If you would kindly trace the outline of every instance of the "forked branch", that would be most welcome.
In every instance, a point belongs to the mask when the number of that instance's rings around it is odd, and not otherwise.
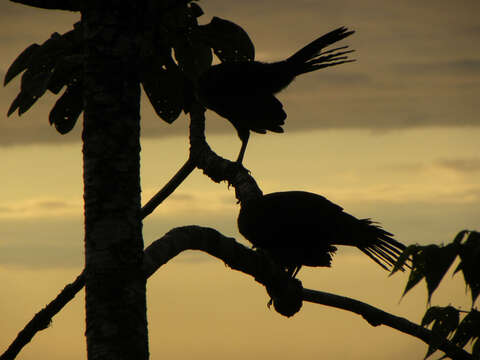
[[[301,286],[300,282],[295,282],[265,256],[257,251],[252,250],[213,229],[196,226],[187,226],[173,229],[145,249],[143,271],[148,279],[156,270],[183,251],[188,250],[200,250],[220,259],[227,265],[233,269],[251,275],[258,282],[266,286],[270,296],[299,296],[300,300],[312,302],[345,310],[361,315],[373,326],[384,325],[418,338],[429,345],[433,336],[431,331],[421,326],[354,299],[323,292],[300,288],[300,294],[296,290],[297,286]],[[37,331],[44,329],[49,323],[51,319],[84,285],[83,272],[75,282],[67,286],[55,300],[36,315],[19,335],[5,353],[1,356],[0,360],[13,360],[23,346],[30,341]],[[439,347],[449,357],[456,360],[473,360],[472,355],[448,341],[442,340]],[[275,293],[279,287],[288,290],[282,294]]]

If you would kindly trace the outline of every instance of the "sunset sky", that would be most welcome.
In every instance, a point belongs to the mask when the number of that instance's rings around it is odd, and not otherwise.
[[[405,244],[449,243],[461,229],[480,229],[480,4],[478,0],[437,1],[321,0],[264,1],[204,0],[199,2],[206,13],[199,20],[207,24],[214,15],[236,22],[248,32],[256,47],[256,60],[279,61],[322,34],[345,24],[357,32],[341,43],[354,47],[356,62],[303,75],[279,96],[288,115],[284,134],[252,135],[244,161],[264,193],[289,190],[305,190],[322,194],[354,216],[375,219]],[[163,267],[148,281],[148,303],[151,359],[189,359],[358,359],[381,360],[423,359],[427,347],[418,340],[383,326],[374,328],[354,314],[305,302],[301,312],[289,320],[266,308],[268,297],[263,287],[245,275],[226,268],[222,262],[203,254],[186,252]],[[82,271],[83,257],[81,121],[68,135],[61,136],[48,123],[48,113],[56,97],[47,94],[22,117],[5,115],[20,86],[17,78],[5,88],[0,88],[0,158],[3,166],[0,199],[0,354],[26,322]],[[357,249],[339,249],[331,268],[302,269],[298,276],[305,287],[355,298],[418,323],[426,308],[426,289],[422,283],[399,301],[407,276],[400,274],[390,277]],[[175,226],[194,224],[212,227],[247,244],[235,228],[238,209],[233,189],[214,183],[196,170],[156,212],[144,221],[144,238],[146,246]],[[158,119],[143,95],[142,102],[142,158],[141,171],[143,204],[174,175],[188,157],[188,120],[183,114],[172,126]],[[80,15],[63,12],[39,10],[4,1],[0,2],[0,78],[20,52],[33,42],[42,43],[54,32],[67,32]],[[35,337],[17,358],[22,359],[85,359],[84,296],[83,290],[54,320],[52,326]],[[241,143],[230,123],[207,111],[207,140],[217,154],[235,160]],[[432,298],[432,305],[455,305],[468,309],[471,304],[459,275],[451,279],[451,271],[439,292]]]

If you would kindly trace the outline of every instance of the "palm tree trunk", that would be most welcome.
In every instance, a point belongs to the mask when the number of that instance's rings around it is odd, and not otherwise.
[[[140,360],[148,358],[148,345],[146,311],[146,280],[141,271],[143,251],[142,227],[140,213],[139,143],[140,121],[139,109],[140,92],[136,61],[138,50],[136,39],[141,23],[141,2],[112,1],[87,1],[87,9],[82,11],[85,42],[84,95],[84,127],[83,131],[85,227],[86,291],[86,331],[88,359],[131,359]]]

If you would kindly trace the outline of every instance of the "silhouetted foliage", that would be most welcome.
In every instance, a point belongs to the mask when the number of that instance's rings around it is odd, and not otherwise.
[[[411,245],[406,248],[391,273],[396,273],[400,266],[404,265],[408,258],[412,258],[411,271],[402,297],[424,278],[426,282],[428,295],[426,300],[430,303],[431,298],[446,273],[457,257],[460,261],[453,274],[462,271],[466,286],[470,290],[472,301],[472,307],[469,312],[463,311],[451,306],[442,307],[436,306],[430,307],[426,312],[422,320],[422,326],[430,326],[434,335],[431,340],[425,359],[433,354],[438,348],[442,340],[448,339],[462,349],[470,342],[472,343],[472,355],[476,358],[480,358],[480,313],[474,308],[474,304],[479,294],[480,288],[480,272],[478,268],[480,261],[480,232],[462,230],[450,244],[440,246],[434,244],[425,246],[417,245]]]
[[[23,72],[20,92],[12,103],[8,111],[8,116],[17,110],[20,116],[24,113],[48,90],[57,95],[65,85],[66,89],[52,109],[49,118],[50,123],[62,134],[66,133],[72,129],[82,110],[82,72],[83,56],[82,31],[80,23],[75,23],[74,29],[62,35],[55,33],[41,45],[33,44],[26,48],[11,65],[6,74],[4,82],[5,85],[15,77]]]
[[[197,18],[204,13],[198,4],[186,1],[167,9],[160,7],[155,9],[161,21],[157,19],[146,25],[138,61],[142,85],[157,115],[169,124],[175,121],[183,109],[187,114],[193,97],[193,84],[201,73],[205,72],[212,64],[212,50],[221,61],[244,60],[253,60],[254,54],[253,44],[245,31],[239,26],[229,21],[214,17],[208,25],[198,25]],[[74,126],[83,109],[83,102],[81,97],[83,80],[82,76],[83,52],[82,23],[74,24],[74,29],[62,35],[55,33],[43,45],[32,44],[21,53],[8,69],[4,81],[4,85],[23,72],[20,92],[13,101],[8,111],[8,116],[18,110],[19,115],[25,113],[47,90],[56,95],[66,86],[65,90],[50,112],[49,121],[62,134],[68,133]]]

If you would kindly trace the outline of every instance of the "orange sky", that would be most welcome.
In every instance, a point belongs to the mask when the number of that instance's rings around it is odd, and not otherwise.
[[[258,60],[269,61],[284,58],[319,35],[344,24],[358,31],[345,42],[356,49],[357,62],[301,76],[280,97],[288,114],[284,134],[252,135],[244,162],[265,192],[299,189],[321,193],[357,217],[373,217],[405,244],[449,242],[460,229],[480,229],[480,163],[479,136],[480,50],[479,1],[404,1],[400,4],[376,0],[360,1],[262,1],[202,0],[204,22],[217,15],[242,25],[254,41]],[[250,278],[229,270],[219,261],[202,254],[186,253],[169,263],[150,279],[148,290],[151,358],[164,357],[171,359],[216,358],[340,359],[421,359],[427,348],[419,341],[387,328],[373,328],[356,315],[307,303],[293,319],[286,319],[266,308],[266,292]],[[3,177],[0,192],[0,283],[3,289],[0,299],[0,352],[5,348],[23,325],[81,270],[83,261],[82,186],[80,127],[63,137],[48,125],[48,112],[55,97],[48,96],[22,117],[5,115],[20,83],[16,80],[0,91],[0,153]],[[398,303],[407,276],[397,275],[391,278],[360,252],[344,248],[337,253],[332,269],[302,269],[299,276],[306,287],[353,297],[418,322],[425,309],[426,290],[421,286]],[[238,208],[232,190],[210,181],[197,171],[143,224],[146,245],[177,225],[196,224],[210,226],[243,242],[235,227]],[[159,120],[144,100],[142,110],[142,182],[144,203],[174,174],[187,158],[187,120],[183,116],[170,126]],[[0,5],[0,72],[2,76],[17,54],[32,42],[42,43],[53,31],[66,32],[78,16],[66,13],[35,10],[4,1]],[[18,357],[24,359],[85,359],[83,292]],[[207,139],[218,154],[234,160],[240,144],[232,125],[207,112]],[[459,277],[433,297],[433,304],[470,306]]]

